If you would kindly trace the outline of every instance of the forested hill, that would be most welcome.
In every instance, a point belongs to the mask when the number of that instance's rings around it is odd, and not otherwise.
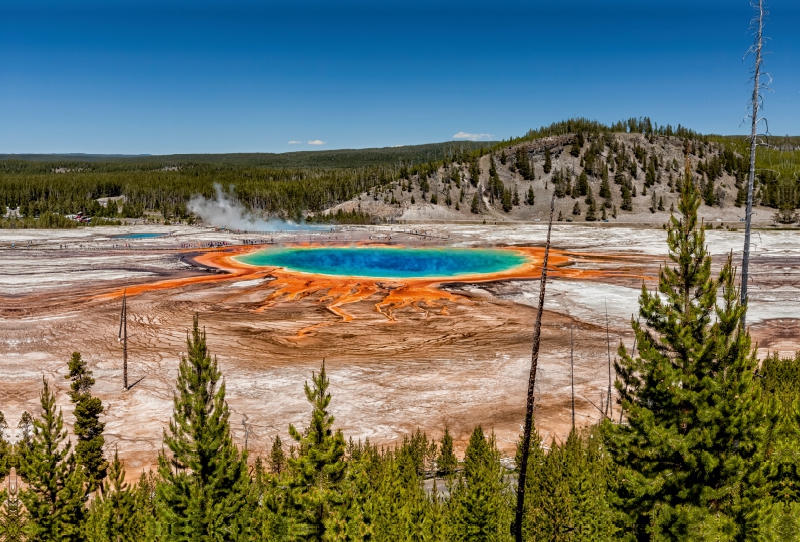
[[[749,168],[747,142],[739,137],[704,136],[682,126],[659,126],[646,117],[606,125],[587,119],[571,119],[530,131],[520,137],[498,142],[451,142],[401,147],[280,153],[171,155],[167,156],[0,155],[0,228],[78,227],[64,215],[83,213],[101,220],[146,219],[153,221],[195,221],[186,205],[193,196],[215,197],[215,183],[225,187],[230,197],[256,216],[312,222],[356,223],[450,221],[519,221],[546,220],[549,196],[556,191],[558,216],[564,221],[614,221],[662,224],[674,207],[684,166],[684,150],[688,150],[693,177],[703,191],[705,219],[737,223],[744,195],[743,188]],[[800,138],[778,138],[757,153],[756,220],[761,223],[797,223],[800,204],[800,150]]]
[[[51,167],[55,164],[76,167],[82,162],[91,163],[96,167],[103,162],[109,162],[118,168],[124,165],[134,169],[149,166],[166,166],[193,163],[222,164],[240,166],[254,166],[276,168],[320,167],[343,168],[353,168],[369,166],[427,162],[446,159],[456,153],[491,147],[495,142],[450,141],[450,142],[376,148],[303,151],[280,153],[238,153],[204,154],[140,155],[64,154],[0,154],[0,160],[20,160],[46,163],[46,167]]]

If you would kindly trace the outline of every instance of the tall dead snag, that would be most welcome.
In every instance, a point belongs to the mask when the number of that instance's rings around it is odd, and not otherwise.
[[[128,391],[127,358],[127,304],[126,291],[124,291],[123,296],[120,323],[119,340],[121,340],[123,345],[123,391]]]
[[[531,438],[532,424],[534,405],[534,392],[540,342],[541,328],[547,272],[547,267],[554,210],[555,194],[554,190],[551,200],[549,221],[544,256],[542,265],[539,300],[533,335],[531,366],[528,385],[526,411],[523,439],[523,446],[519,468],[516,509],[514,529],[516,542],[523,542],[522,522],[524,507],[525,491],[529,453]]]
[[[748,107],[752,107],[752,112],[747,115],[751,122],[750,147],[750,157],[747,198],[746,202],[745,235],[741,277],[741,304],[746,306],[748,291],[748,281],[751,229],[755,169],[756,165],[757,132],[758,124],[762,121],[766,123],[766,119],[758,117],[763,105],[762,90],[770,90],[771,76],[767,73],[762,73],[764,36],[763,31],[765,18],[768,14],[764,5],[764,0],[754,0],[751,4],[756,13],[750,24],[754,35],[754,42],[745,55],[753,54],[756,58],[752,70],[753,93]],[[767,77],[767,83],[761,83],[762,75]],[[747,313],[742,313],[743,324]]]

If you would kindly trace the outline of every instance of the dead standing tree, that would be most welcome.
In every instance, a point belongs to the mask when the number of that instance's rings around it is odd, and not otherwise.
[[[526,411],[523,439],[522,455],[519,467],[517,490],[517,499],[515,516],[514,531],[516,542],[523,542],[522,528],[527,470],[531,438],[534,403],[535,380],[537,370],[541,331],[541,325],[543,310],[547,272],[547,267],[554,210],[555,190],[551,198],[549,222],[542,266],[539,299],[533,335],[532,354],[531,366],[528,385]]]
[[[746,203],[745,236],[742,265],[741,288],[741,303],[746,306],[748,291],[748,285],[749,263],[754,180],[756,165],[756,150],[758,143],[758,125],[762,122],[767,123],[765,118],[759,117],[760,111],[763,107],[763,91],[771,90],[769,86],[772,80],[770,74],[762,72],[763,64],[763,45],[764,41],[763,30],[765,18],[768,14],[764,5],[764,0],[756,0],[750,4],[757,13],[750,23],[754,36],[754,43],[748,50],[745,56],[752,54],[756,57],[752,70],[753,93],[747,108],[753,108],[746,118],[751,120],[750,149],[750,157],[747,198]],[[761,82],[762,76],[768,80],[765,84]],[[743,312],[742,319],[744,324],[745,315]]]
[[[120,320],[120,328],[118,338],[118,340],[122,341],[123,349],[123,392],[128,390],[127,359],[127,302],[126,291],[124,291],[123,296]]]

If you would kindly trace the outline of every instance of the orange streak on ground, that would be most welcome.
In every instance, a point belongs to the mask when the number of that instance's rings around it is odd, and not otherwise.
[[[346,305],[364,301],[378,294],[386,293],[375,305],[375,309],[390,321],[395,321],[394,312],[411,306],[427,313],[431,312],[422,305],[432,309],[439,309],[440,314],[447,315],[447,307],[440,302],[471,303],[468,298],[442,290],[439,286],[447,282],[488,282],[502,280],[539,280],[544,249],[520,247],[506,248],[520,253],[526,257],[526,263],[514,268],[496,273],[436,279],[425,278],[381,279],[361,277],[344,277],[285,271],[281,268],[252,266],[242,263],[233,258],[264,248],[258,245],[235,247],[223,251],[211,250],[194,257],[197,262],[208,267],[223,270],[225,274],[175,279],[133,286],[127,289],[128,295],[136,295],[144,292],[180,288],[188,285],[222,281],[274,277],[270,283],[247,290],[247,294],[262,287],[273,290],[256,311],[263,311],[277,303],[296,300],[322,293],[321,301],[329,311],[348,323],[354,317],[344,309]],[[568,253],[551,249],[549,257],[549,276],[577,279],[596,279],[621,276],[647,279],[652,278],[615,271],[572,267],[578,260],[583,264],[601,261],[590,254]],[[316,329],[331,323],[322,323],[300,330],[295,337],[299,339]],[[122,290],[97,296],[105,299],[122,296]],[[299,243],[292,246],[312,247],[317,246],[333,246],[313,243]],[[379,243],[373,243],[369,246],[387,246]],[[242,294],[233,294],[228,300]]]

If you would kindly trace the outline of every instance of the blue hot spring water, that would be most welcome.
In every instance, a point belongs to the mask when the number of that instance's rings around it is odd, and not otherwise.
[[[117,239],[148,239],[162,237],[168,234],[158,233],[133,233],[129,234],[116,235],[110,237],[112,238]]]
[[[526,263],[524,255],[511,251],[492,249],[451,249],[367,247],[359,248],[332,247],[328,248],[299,248],[265,249],[236,258],[239,262],[260,267],[280,267],[293,271],[328,275],[379,278],[441,278],[501,272]]]

